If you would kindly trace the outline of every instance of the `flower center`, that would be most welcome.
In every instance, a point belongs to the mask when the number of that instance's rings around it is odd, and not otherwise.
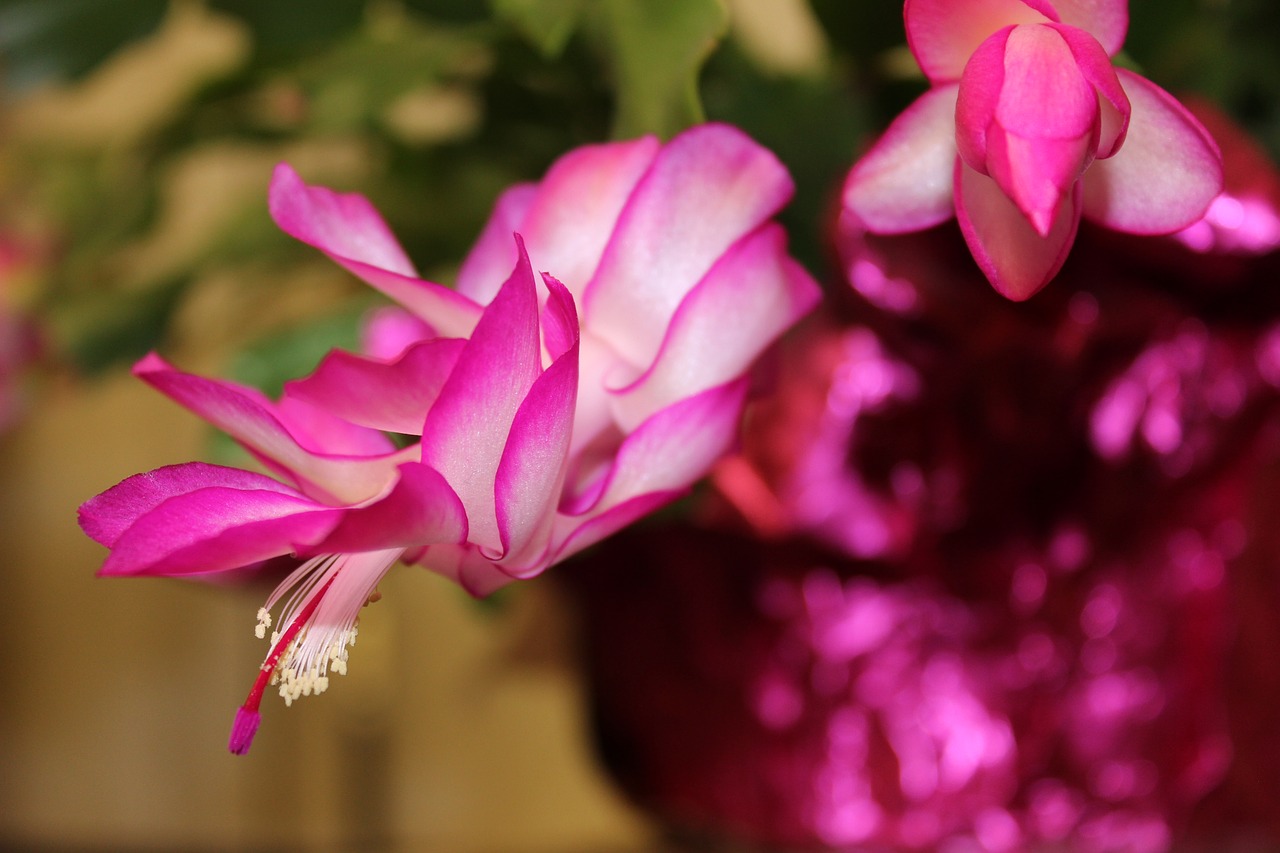
[[[349,647],[354,644],[358,631],[356,623],[360,608],[374,596],[375,587],[403,552],[403,548],[350,554],[333,554],[312,558],[289,575],[276,589],[257,614],[256,636],[263,639],[272,623],[271,609],[288,594],[280,621],[282,629],[271,634],[271,648],[245,701],[236,714],[228,746],[233,754],[247,753],[261,720],[258,706],[267,686],[277,686],[287,706],[299,697],[324,692],[329,684],[329,671],[345,675]]]

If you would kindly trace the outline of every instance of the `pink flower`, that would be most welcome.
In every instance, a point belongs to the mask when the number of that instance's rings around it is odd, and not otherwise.
[[[378,316],[367,356],[335,351],[308,377],[288,384],[277,403],[251,389],[178,372],[152,354],[134,369],[139,376],[237,439],[288,485],[261,474],[192,462],[131,477],[81,507],[83,529],[112,550],[101,570],[106,575],[206,576],[281,558],[304,560],[259,610],[259,636],[265,636],[274,606],[288,594],[270,652],[232,730],[231,751],[246,752],[259,723],[258,704],[268,682],[278,682],[286,701],[327,688],[329,671],[343,672],[358,612],[392,564],[404,557],[453,578],[478,595],[541,571],[685,492],[733,443],[747,392],[747,372],[762,349],[818,301],[817,286],[787,254],[782,229],[768,220],[791,195],[791,179],[773,156],[733,128],[711,125],[689,131],[663,147],[654,138],[581,148],[559,160],[540,184],[515,187],[504,195],[452,290],[421,280],[368,200],[304,184],[287,165],[278,168],[271,187],[270,209],[278,224],[397,300],[408,313]],[[387,433],[421,438],[399,450]],[[534,263],[564,278],[544,273],[539,288]]]
[[[902,114],[847,177],[843,204],[872,231],[889,234],[925,229],[948,219],[954,210],[974,258],[998,292],[1018,301],[1030,297],[1056,274],[1071,248],[1081,216],[1120,231],[1149,235],[1177,231],[1199,219],[1223,185],[1218,148],[1199,122],[1171,96],[1136,73],[1112,67],[1111,59],[1121,47],[1127,26],[1126,0],[906,0],[904,16],[910,47],[933,87]]]

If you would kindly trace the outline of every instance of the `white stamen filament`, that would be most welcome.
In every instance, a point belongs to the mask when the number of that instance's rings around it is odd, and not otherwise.
[[[380,551],[324,555],[312,559],[296,569],[278,586],[258,613],[255,634],[261,639],[272,624],[270,612],[280,600],[289,594],[271,640],[272,647],[297,616],[307,610],[316,595],[322,596],[275,666],[270,683],[277,686],[287,706],[299,697],[322,693],[329,685],[329,671],[345,675],[349,647],[354,645],[358,630],[356,624],[361,607],[368,601],[377,585],[402,554],[403,548]]]

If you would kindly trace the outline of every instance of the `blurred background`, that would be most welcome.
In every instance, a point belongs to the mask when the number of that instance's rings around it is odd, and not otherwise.
[[[367,0],[0,0],[0,544],[0,587],[12,618],[11,649],[0,665],[0,847],[42,850],[305,850],[376,849],[609,853],[660,849],[660,826],[622,796],[599,764],[579,652],[582,620],[558,583],[530,583],[482,604],[426,571],[397,570],[363,623],[351,673],[321,699],[264,709],[264,734],[249,757],[231,759],[222,745],[261,649],[253,617],[270,586],[225,588],[158,580],[112,581],[93,578],[104,552],[77,529],[75,507],[134,472],[197,458],[241,464],[237,449],[128,374],[130,363],[154,347],[190,371],[235,378],[270,391],[308,370],[329,347],[352,345],[375,297],[329,261],[278,233],[265,211],[270,169],[286,159],[310,181],[369,195],[427,278],[448,282],[503,187],[538,178],[557,156],[575,145],[650,132],[666,137],[704,118],[735,122],[781,156],[798,183],[785,219],[796,255],[836,293],[848,291],[831,213],[842,175],[879,130],[925,87],[902,36],[901,4],[887,0]],[[1172,91],[1209,100],[1256,141],[1262,164],[1280,154],[1280,12],[1266,0],[1135,0],[1124,60]],[[1278,780],[1265,765],[1252,791]]]

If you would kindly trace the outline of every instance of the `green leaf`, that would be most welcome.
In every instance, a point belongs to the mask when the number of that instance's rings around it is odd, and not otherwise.
[[[50,79],[78,77],[87,73],[125,44],[148,35],[159,26],[168,7],[167,0],[0,0],[0,66],[6,87],[19,90]]]
[[[545,58],[554,58],[560,55],[578,23],[583,9],[583,0],[489,0],[495,17],[510,24],[526,38]]]
[[[321,3],[314,0],[208,0],[208,5],[212,8],[239,18],[252,30],[255,48],[259,55],[271,58],[289,55],[316,44],[333,39],[357,28],[364,22],[366,3],[362,0],[327,0]]]
[[[273,397],[279,395],[287,381],[304,376],[312,372],[323,357],[335,348],[353,351],[358,349],[360,326],[369,302],[353,299],[348,311],[330,316],[274,335],[242,349],[231,365],[230,376],[236,381],[253,386]]]
[[[593,9],[599,17],[606,55],[612,63],[616,93],[616,108],[613,132],[614,138],[628,138],[652,132],[665,139],[705,119],[696,86],[701,67],[728,30],[728,11],[722,0],[599,0]]]
[[[487,19],[488,11],[483,3],[472,0],[401,0],[405,8],[425,15],[436,21],[452,24],[477,24]]]
[[[120,362],[135,360],[157,346],[163,337],[173,312],[189,281],[184,277],[176,277],[143,292],[90,294],[58,303],[46,316],[60,351],[68,352],[78,369],[88,375],[95,375]]]

